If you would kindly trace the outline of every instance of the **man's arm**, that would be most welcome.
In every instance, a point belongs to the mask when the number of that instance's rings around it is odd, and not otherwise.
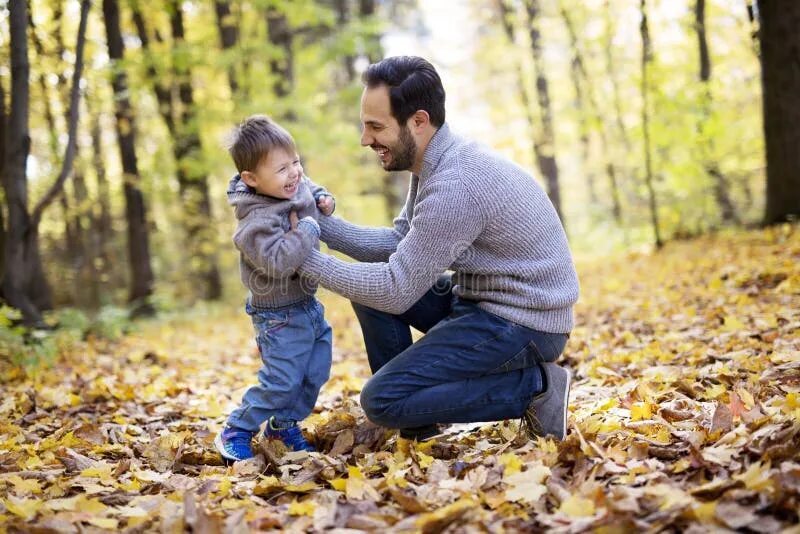
[[[331,248],[362,262],[387,262],[391,254],[395,252],[399,243],[408,232],[409,225],[406,217],[404,208],[400,215],[395,219],[393,228],[383,227],[367,227],[354,224],[338,217],[320,217],[321,240]]]
[[[264,271],[266,275],[275,278],[280,278],[291,276],[306,259],[309,253],[314,250],[319,238],[319,228],[315,220],[311,217],[305,217],[299,221],[296,228],[284,233],[279,217],[272,216],[262,219],[250,218],[240,225],[233,237],[236,246],[253,266]]]
[[[439,275],[452,265],[456,258],[468,248],[484,228],[484,221],[480,208],[458,180],[440,179],[426,186],[425,194],[420,190],[420,200],[415,207],[413,224],[394,252],[385,263],[350,263],[313,251],[297,271],[303,275],[318,281],[323,286],[351,300],[382,311],[395,314],[403,313],[420,298],[433,284]]]

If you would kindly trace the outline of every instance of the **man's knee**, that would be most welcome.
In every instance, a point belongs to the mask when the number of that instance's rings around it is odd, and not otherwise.
[[[370,421],[380,426],[392,427],[391,419],[388,415],[388,410],[390,402],[385,395],[385,390],[380,383],[380,379],[376,380],[374,375],[364,386],[360,395],[360,401],[362,409]]]

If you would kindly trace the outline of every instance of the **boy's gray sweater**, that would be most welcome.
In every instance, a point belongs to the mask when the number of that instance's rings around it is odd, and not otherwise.
[[[273,308],[291,305],[305,300],[316,292],[317,284],[293,275],[312,250],[318,250],[320,230],[317,221],[318,213],[315,198],[322,194],[326,194],[325,190],[303,177],[296,193],[291,199],[280,199],[259,194],[246,185],[237,174],[230,182],[227,193],[228,201],[235,209],[238,224],[233,236],[234,244],[240,252],[240,271],[242,282],[250,290],[249,301],[256,308]],[[296,230],[291,230],[288,215],[291,210],[296,210],[300,219]]]
[[[349,263],[313,250],[298,272],[351,300],[376,309],[395,314],[403,313],[430,289],[440,274],[449,269],[453,270],[454,294],[477,303],[482,309],[516,323],[545,332],[569,333],[573,326],[572,308],[578,297],[579,284],[563,227],[547,195],[529,174],[519,167],[477,144],[453,135],[446,123],[434,135],[425,151],[422,172],[412,176],[405,206],[391,228],[368,228],[354,225],[336,217],[325,217],[320,220],[323,240],[332,248],[346,254],[362,263]]]

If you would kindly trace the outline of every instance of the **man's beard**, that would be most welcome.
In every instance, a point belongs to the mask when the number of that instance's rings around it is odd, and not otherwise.
[[[397,146],[389,148],[391,159],[385,169],[387,171],[403,171],[411,169],[415,161],[417,148],[408,126],[404,125],[400,128]]]

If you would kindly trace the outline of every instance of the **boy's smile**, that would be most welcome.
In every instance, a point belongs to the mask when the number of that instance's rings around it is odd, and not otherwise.
[[[303,169],[297,154],[280,148],[275,148],[259,164],[254,171],[243,171],[240,175],[246,184],[254,189],[260,194],[282,199],[291,199],[297,191],[303,174]]]

